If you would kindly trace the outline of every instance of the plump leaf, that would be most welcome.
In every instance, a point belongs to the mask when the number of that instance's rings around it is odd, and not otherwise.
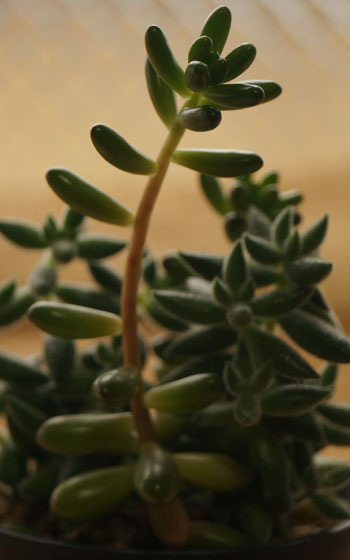
[[[145,70],[148,89],[153,105],[156,111],[166,127],[170,128],[176,119],[177,115],[177,110],[175,96],[173,90],[165,83],[154,69],[148,58],[147,58]]]
[[[83,234],[79,236],[78,245],[79,257],[84,259],[91,260],[106,258],[118,253],[126,247],[127,243],[123,240],[103,235],[93,234]]]
[[[151,298],[149,302],[147,302],[146,307],[147,312],[154,321],[163,327],[172,331],[177,331],[181,332],[186,330],[188,328],[188,324],[180,319],[169,313],[163,308],[158,303],[154,298]]]
[[[127,498],[133,489],[133,476],[134,464],[99,469],[83,473],[67,479],[57,486],[51,497],[51,508],[54,514],[63,519],[76,522],[89,521],[93,519],[98,519],[113,512],[120,503]]]
[[[201,253],[182,251],[180,253],[181,258],[198,274],[207,280],[212,280],[221,273],[223,262],[223,257],[206,253]]]
[[[26,287],[22,287],[16,291],[12,299],[5,305],[0,309],[0,327],[8,325],[18,320],[24,316],[29,308],[36,300],[34,294]]]
[[[295,379],[307,379],[318,378],[317,374],[311,366],[290,346],[286,342],[274,335],[255,326],[249,326],[245,334],[245,341],[253,353],[264,360],[271,359],[274,367],[280,374]]]
[[[170,277],[172,281],[176,284],[181,284],[194,273],[188,265],[181,257],[178,252],[174,251],[169,251],[163,256],[162,263],[164,268]]]
[[[0,283],[0,308],[8,304],[12,298],[15,292],[16,288],[16,281],[12,279],[8,280],[6,280]]]
[[[215,492],[231,492],[240,489],[246,484],[247,476],[237,461],[230,457],[222,454],[210,453],[175,453],[173,457],[179,469],[182,478],[187,482],[199,488],[206,488]]]
[[[213,45],[213,49],[220,54],[225,44],[230,30],[231,24],[231,13],[228,7],[224,6],[219,6],[209,15],[205,22],[200,35],[201,36],[205,35],[211,38]]]
[[[42,330],[54,336],[62,338],[89,338],[119,334],[122,329],[122,322],[120,317],[114,314],[70,304],[62,304],[54,302],[40,302],[33,305],[29,311],[29,317],[34,324]]]
[[[134,429],[134,421],[130,412],[122,413],[85,413],[54,416],[45,421],[40,427],[37,433],[37,441],[42,447],[51,453],[66,456],[79,456],[93,453],[116,454],[134,454],[138,448],[137,438]]]
[[[213,49],[213,43],[210,37],[204,35],[197,38],[192,44],[189,50],[188,57],[188,62],[195,61],[207,62],[209,58],[210,54]]]
[[[160,381],[161,384],[169,383],[171,381],[175,381],[199,373],[214,373],[219,375],[223,372],[226,361],[229,359],[229,355],[224,353],[215,353],[215,354],[192,359],[173,368],[163,376]]]
[[[282,256],[280,251],[275,245],[268,241],[259,237],[247,234],[245,237],[246,248],[253,259],[260,263],[269,265],[276,264],[281,261]]]
[[[285,267],[285,271],[290,281],[298,285],[310,285],[318,283],[324,280],[329,275],[332,270],[333,266],[331,262],[312,257],[308,257],[301,259],[295,260],[286,264]]]
[[[341,520],[350,519],[350,507],[346,501],[335,494],[328,492],[319,491],[312,494],[311,498],[314,505],[318,511],[327,518],[337,520]]]
[[[230,254],[226,260],[224,264],[224,277],[227,284],[233,293],[237,293],[237,292],[247,280],[248,276],[248,270],[246,261],[243,252],[242,244],[239,240],[234,246]]]
[[[194,131],[200,132],[209,131],[215,129],[220,123],[222,118],[221,113],[218,109],[212,106],[208,105],[198,107],[188,108],[183,109],[179,114],[179,121],[182,126],[187,129]]]
[[[200,521],[191,522],[189,544],[190,548],[202,550],[206,550],[211,549],[218,550],[222,549],[227,550],[239,549],[248,547],[250,543],[246,536],[234,529],[226,525],[221,525],[218,523],[212,523]]]
[[[236,110],[254,106],[263,102],[264,98],[264,92],[261,87],[249,84],[237,83],[233,84],[222,84],[214,86],[211,86],[206,90],[204,95],[206,100],[218,105],[219,108],[234,110]]]
[[[110,294],[95,289],[89,285],[77,283],[61,283],[57,288],[55,292],[59,299],[66,303],[100,310],[118,314],[120,311],[120,306],[116,299]]]
[[[187,87],[192,91],[197,92],[201,92],[207,89],[210,81],[210,76],[208,67],[205,63],[198,61],[193,61],[188,64],[185,73],[185,82]]]
[[[174,499],[177,495],[179,491],[181,483],[181,479],[178,467],[171,454],[165,451],[156,443],[151,440],[142,444],[138,461],[134,473],[134,485],[136,490],[143,500],[152,504],[156,504],[168,502]]]
[[[328,225],[328,215],[326,214],[303,232],[302,238],[303,254],[309,254],[316,250],[322,243],[325,237],[327,231]]]
[[[164,359],[171,361],[177,356],[192,356],[201,355],[226,349],[234,344],[237,339],[237,333],[231,328],[225,325],[209,325],[211,326],[198,327],[191,329],[177,337],[167,347],[164,354]]]
[[[172,158],[175,163],[205,174],[223,177],[232,177],[242,175],[256,171],[263,165],[262,159],[255,153],[243,151],[223,150],[204,150],[188,149],[186,150],[176,150]]]
[[[0,222],[0,232],[8,239],[14,243],[24,248],[35,249],[41,249],[47,247],[47,243],[39,227],[32,223],[13,219],[2,219]]]
[[[132,225],[134,218],[134,214],[123,205],[118,202],[112,197],[86,181],[79,176],[66,169],[59,167],[54,167],[47,172],[46,178],[49,185],[60,198],[76,211],[101,221],[121,225]]]
[[[268,102],[278,97],[282,92],[282,87],[277,83],[272,81],[266,80],[247,80],[241,83],[244,84],[249,84],[260,87],[264,91],[264,95],[262,103]]]
[[[140,376],[137,369],[130,367],[122,367],[104,372],[94,381],[93,388],[96,395],[104,404],[112,407],[126,404],[133,398],[137,391],[139,386]]]
[[[282,211],[278,214],[274,220],[272,225],[273,235],[275,241],[278,245],[282,246],[288,237],[290,233],[293,223],[293,215],[290,207],[288,207]]]
[[[27,386],[45,384],[48,380],[47,376],[37,368],[27,363],[24,359],[20,358],[13,354],[1,350],[0,357],[0,377],[1,379],[10,383],[25,385]]]
[[[224,307],[231,305],[233,300],[233,296],[225,282],[218,277],[216,277],[213,282],[212,287],[212,294],[215,301],[221,305],[226,306]]]
[[[76,362],[76,351],[74,342],[68,339],[63,339],[46,335],[44,339],[44,345],[45,359],[50,372],[59,388],[63,387],[70,379]]]
[[[161,411],[180,413],[192,412],[204,408],[219,398],[223,390],[223,386],[220,377],[214,374],[206,373],[202,373],[187,377],[151,388],[144,395],[143,401],[147,408],[154,408]]]
[[[265,317],[273,316],[285,313],[294,309],[300,305],[310,297],[312,290],[306,287],[293,287],[291,288],[283,288],[264,293],[254,298],[251,303],[252,309],[255,315]]]
[[[336,424],[341,426],[350,428],[350,404],[344,403],[332,403],[328,404],[324,404],[319,407],[318,410],[323,416]]]
[[[227,82],[232,80],[244,72],[253,62],[256,56],[256,48],[253,44],[249,43],[243,43],[231,51],[225,58],[228,64],[226,73],[225,77],[223,81]]]
[[[88,264],[90,272],[97,283],[102,287],[108,291],[111,292],[117,296],[120,296],[121,292],[122,284],[122,279],[113,269],[108,267],[104,264],[97,261],[90,261]]]
[[[184,78],[184,72],[175,59],[165,36],[161,29],[157,25],[152,25],[147,29],[145,37],[146,48],[151,64],[162,80],[171,88],[181,95],[187,97],[190,93],[186,86]]]
[[[220,84],[218,83],[222,82],[226,74],[228,66],[226,59],[222,58],[218,58],[218,59],[211,62],[210,62],[209,66],[210,76],[210,84],[213,85]]]
[[[283,416],[296,415],[306,412],[314,408],[321,402],[327,398],[329,394],[329,389],[317,385],[295,384],[288,384],[275,387],[266,391],[262,397],[262,408],[264,413],[271,415]]]
[[[286,208],[284,207],[290,206],[294,206],[298,205],[303,199],[303,196],[301,192],[297,190],[289,190],[283,192],[279,194],[278,203],[277,205],[279,209]]]
[[[91,139],[96,149],[103,158],[114,166],[122,170],[132,173],[144,175],[151,175],[157,172],[157,165],[154,161],[144,154],[137,150],[127,142],[124,138],[111,128],[102,124],[95,124],[91,130]]]
[[[162,307],[179,318],[201,324],[208,324],[218,322],[225,320],[225,309],[213,301],[210,297],[197,294],[166,290],[153,290],[153,295]]]
[[[346,363],[350,363],[350,339],[344,335],[342,331],[306,312],[297,310],[299,311],[293,311],[285,315],[280,318],[280,324],[287,334],[304,349],[321,358],[333,362]]]
[[[222,188],[218,180],[214,177],[205,174],[201,174],[200,179],[200,184],[203,191],[210,204],[221,214],[225,215],[229,209],[229,205]]]

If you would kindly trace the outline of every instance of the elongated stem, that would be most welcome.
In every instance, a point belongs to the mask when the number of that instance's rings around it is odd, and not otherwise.
[[[123,280],[122,303],[123,327],[123,352],[125,365],[140,368],[140,361],[137,328],[137,295],[143,254],[151,216],[154,206],[169,165],[172,155],[186,130],[176,120],[170,131],[157,159],[158,169],[156,174],[150,177],[147,183],[136,214],[128,255],[125,275]],[[142,400],[144,389],[142,376],[140,376],[140,384],[139,389],[131,403],[136,428],[141,443],[154,438],[153,430],[149,412],[144,406]]]

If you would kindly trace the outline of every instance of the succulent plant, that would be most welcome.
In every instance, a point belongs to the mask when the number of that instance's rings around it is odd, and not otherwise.
[[[263,166],[262,158],[255,153],[230,150],[177,149],[185,130],[208,131],[218,127],[224,112],[270,102],[282,92],[278,83],[258,79],[231,83],[252,64],[257,50],[248,42],[221,56],[232,22],[229,8],[222,6],[212,11],[189,51],[186,70],[179,66],[160,27],[152,26],[146,31],[146,79],[152,103],[169,132],[156,160],[138,151],[110,127],[99,123],[91,129],[91,141],[104,159],[119,169],[149,177],[136,213],[67,169],[56,167],[47,172],[47,183],[68,206],[59,221],[50,214],[42,226],[14,219],[1,219],[0,233],[22,248],[43,251],[43,256],[22,288],[11,279],[0,284],[0,326],[4,327],[26,315],[45,333],[42,353],[26,358],[0,351],[1,406],[8,420],[9,433],[1,435],[0,478],[24,503],[43,504],[66,529],[120,514],[129,500],[140,508],[160,546],[211,548],[260,546],[275,538],[286,538],[297,518],[338,520],[350,518],[350,505],[337,492],[350,481],[350,466],[317,453],[328,445],[350,445],[350,405],[330,403],[336,380],[338,363],[350,363],[350,343],[318,285],[331,272],[332,264],[318,256],[328,225],[327,215],[300,232],[300,191],[279,191],[279,175],[273,171],[257,178],[253,173]],[[151,213],[171,161],[200,173],[201,190],[223,220],[230,247],[227,256],[181,251],[168,253],[158,260],[145,245]],[[60,267],[79,257],[85,261],[93,279],[91,285],[60,281]],[[86,217],[131,229],[131,240],[85,233]],[[105,259],[124,250],[128,253],[124,276],[105,263]],[[297,346],[325,361],[318,372]],[[150,339],[142,327],[150,320],[159,327],[160,334]],[[74,339],[102,337],[102,341],[81,348]],[[159,381],[144,377],[145,365],[149,358]],[[220,177],[235,178],[229,194],[220,182]],[[185,100],[178,110],[175,94]]]

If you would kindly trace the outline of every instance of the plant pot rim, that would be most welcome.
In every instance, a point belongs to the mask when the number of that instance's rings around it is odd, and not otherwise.
[[[227,557],[228,554],[237,553],[252,553],[257,552],[266,553],[279,550],[294,548],[321,538],[348,531],[350,537],[350,520],[348,521],[342,521],[331,527],[310,534],[301,538],[283,541],[273,542],[262,547],[249,549],[241,548],[217,549],[196,550],[188,549],[133,549],[127,550],[108,547],[103,547],[69,543],[69,542],[43,538],[23,533],[17,532],[12,529],[0,526],[0,538],[1,534],[21,541],[39,545],[49,545],[61,550],[68,549],[73,549],[80,553],[88,550],[90,554],[105,552],[110,555],[113,554],[118,558],[142,557],[146,554],[156,558],[166,556],[170,558],[176,558],[183,555],[193,558],[208,558],[213,556],[214,553],[216,557]]]

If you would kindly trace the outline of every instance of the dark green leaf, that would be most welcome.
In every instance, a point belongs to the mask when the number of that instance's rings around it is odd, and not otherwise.
[[[310,288],[300,287],[294,287],[290,288],[283,288],[264,293],[254,298],[251,303],[252,309],[255,315],[266,317],[274,316],[285,313],[294,309],[300,305],[309,298],[312,291]]]
[[[274,185],[278,184],[279,180],[279,175],[277,172],[273,171],[271,172],[269,172],[263,176],[263,178],[260,182],[260,186],[263,187],[266,185],[274,184]]]
[[[271,382],[273,378],[273,366],[272,362],[269,358],[268,360],[255,370],[252,376],[249,380],[249,392],[256,394],[261,393],[267,389]]]
[[[200,183],[203,191],[206,197],[212,206],[220,213],[224,215],[229,209],[229,205],[221,186],[218,180],[214,177],[205,174],[201,174],[200,179]]]
[[[103,372],[94,382],[93,389],[97,397],[105,404],[109,406],[116,407],[126,404],[134,397],[139,387],[140,377],[139,371],[135,368],[123,366],[119,368]]]
[[[76,359],[75,343],[71,340],[63,339],[47,335],[44,339],[44,345],[45,357],[47,365],[58,386],[61,387],[67,383],[71,377]]]
[[[228,7],[224,6],[220,6],[214,10],[207,18],[200,34],[200,36],[206,35],[212,39],[213,45],[213,49],[220,54],[225,44],[230,30],[231,24],[231,13]]]
[[[227,82],[232,80],[244,72],[251,65],[254,60],[256,56],[256,48],[253,44],[249,43],[243,43],[231,51],[225,58],[228,64],[227,72],[223,81]]]
[[[54,336],[62,338],[89,338],[119,334],[122,328],[122,322],[120,317],[114,314],[70,304],[64,304],[49,302],[40,302],[33,305],[29,311],[29,317],[36,326],[48,333]]]
[[[333,267],[332,263],[319,258],[307,257],[306,258],[295,260],[286,264],[285,267],[285,271],[290,281],[298,285],[309,285],[318,283],[325,279],[330,273]]]
[[[250,203],[250,197],[249,192],[246,185],[240,181],[236,181],[231,191],[230,199],[234,210],[239,213],[244,213],[248,210]]]
[[[243,328],[248,325],[251,321],[253,317],[252,311],[249,305],[244,303],[238,303],[231,306],[227,312],[227,320],[229,324],[238,329]]]
[[[232,212],[228,212],[225,216],[225,231],[228,237],[231,241],[235,241],[240,238],[247,228],[247,222],[243,217],[236,213]]]
[[[218,322],[225,320],[225,309],[214,302],[211,298],[206,296],[167,290],[162,291],[158,290],[152,292],[157,301],[169,312],[182,319],[197,323],[208,324]]]
[[[177,111],[176,102],[173,90],[163,81],[154,69],[148,58],[147,58],[145,71],[146,73],[146,78],[148,89],[154,108],[165,125],[169,128],[172,126],[176,119],[177,115]]]
[[[62,226],[64,231],[71,234],[74,234],[81,229],[82,226],[85,219],[84,215],[69,207],[65,211],[63,218]]]
[[[263,102],[264,98],[264,92],[261,87],[249,84],[236,83],[234,84],[230,84],[211,86],[206,90],[204,95],[206,100],[218,105],[219,108],[223,107],[228,110],[236,110],[254,106]]]
[[[272,81],[266,80],[247,80],[241,83],[244,84],[251,84],[259,87],[263,90],[264,94],[264,99],[263,97],[262,103],[268,102],[274,99],[279,96],[282,92],[282,87],[277,83]]]
[[[59,167],[54,167],[49,170],[46,175],[47,182],[57,195],[76,211],[101,221],[121,225],[132,225],[134,218],[134,214],[123,205],[118,202],[109,195],[98,189],[77,175],[66,169]]]
[[[23,317],[26,313],[29,308],[36,300],[34,295],[27,287],[23,287],[16,291],[15,294],[9,303],[0,309],[0,327],[10,324]]]
[[[246,484],[247,476],[238,462],[230,456],[219,453],[188,453],[178,453],[174,454],[174,459],[184,480],[194,486],[207,489],[216,492],[232,492],[240,489]]]
[[[298,416],[286,417],[267,417],[268,425],[274,427],[279,431],[280,430],[284,433],[292,436],[299,440],[310,441],[314,444],[316,448],[321,448],[328,444],[327,438],[322,426],[315,413],[309,412],[297,415]]]
[[[111,128],[102,124],[95,124],[91,130],[91,139],[96,149],[103,158],[114,166],[127,172],[144,175],[151,175],[157,172],[157,165],[154,161],[144,154],[137,150],[127,142],[124,138]]]
[[[43,412],[16,395],[12,394],[7,397],[6,406],[6,411],[9,413],[16,424],[31,440],[35,441],[36,433],[38,429],[47,417]]]
[[[327,386],[332,385],[336,382],[338,370],[338,366],[334,363],[330,363],[325,365],[322,369],[320,373],[321,377],[321,382],[323,386]]]
[[[242,426],[247,428],[253,426],[259,422],[261,417],[262,411],[259,399],[253,395],[243,395],[238,397],[235,403],[234,413],[234,417],[237,422]]]
[[[162,260],[162,264],[166,271],[173,281],[178,284],[182,284],[185,280],[193,274],[193,272],[187,263],[182,258],[178,253],[174,251],[170,251],[165,254]]]
[[[13,297],[14,294],[16,289],[16,281],[11,279],[10,280],[6,280],[0,283],[0,307],[2,307],[8,304]]]
[[[123,240],[103,235],[91,234],[83,234],[79,236],[78,243],[79,257],[87,260],[102,259],[116,254],[126,247],[127,243]]]
[[[344,335],[341,330],[335,328],[328,323],[313,316],[303,311],[293,311],[281,317],[280,322],[281,326],[292,339],[304,349],[321,358],[333,362],[346,363],[350,362],[350,339]]]
[[[211,326],[197,327],[189,330],[175,339],[166,349],[164,356],[165,360],[173,361],[173,356],[195,356],[223,350],[233,345],[237,339],[237,333],[230,327],[223,325],[209,325]]]
[[[245,237],[246,247],[252,258],[261,263],[269,265],[276,264],[281,261],[282,257],[281,253],[274,244],[268,241],[259,237],[247,234]]]
[[[350,519],[350,507],[346,501],[335,494],[332,494],[328,492],[323,492],[319,491],[311,495],[313,504],[320,513],[326,517],[330,519],[339,520]]]
[[[181,251],[179,254],[184,261],[198,274],[207,280],[212,280],[221,273],[223,262],[223,257],[215,255],[205,253],[201,253],[189,252]]]
[[[199,132],[204,131],[209,131],[214,129],[220,124],[222,117],[220,111],[214,107],[207,105],[198,107],[188,108],[183,109],[179,114],[179,121],[181,125],[185,128],[190,130]]]
[[[229,358],[229,355],[224,353],[217,353],[219,354],[210,355],[189,360],[184,363],[173,368],[161,378],[161,384],[166,383],[187,377],[194,374],[201,373],[213,373],[221,375],[225,364]]]
[[[184,72],[177,62],[172,53],[167,40],[159,26],[153,25],[147,29],[145,37],[146,48],[151,64],[162,80],[171,88],[181,95],[187,97],[190,93],[186,86],[184,78]]]
[[[175,331],[185,331],[188,327],[187,323],[177,318],[173,315],[164,310],[157,302],[154,298],[150,298],[152,299],[146,304],[146,308],[147,312],[154,321],[160,325],[170,330]]]
[[[61,283],[57,288],[55,292],[59,299],[67,303],[94,309],[98,309],[118,314],[120,311],[120,307],[115,297],[107,293],[95,289],[88,285],[76,283]]]
[[[344,403],[332,403],[330,404],[324,404],[319,407],[318,410],[324,417],[338,425],[350,428],[350,404]]]
[[[258,237],[264,238],[268,240],[270,236],[270,230],[271,224],[269,218],[258,208],[254,206],[250,206],[247,216],[247,229],[248,233]]]
[[[268,286],[277,282],[279,278],[279,272],[274,268],[257,264],[251,263],[249,266],[249,272],[253,278],[255,282],[257,287],[264,287]]]
[[[120,295],[122,286],[122,278],[113,270],[105,265],[100,263],[97,261],[92,261],[87,264],[93,277],[100,286],[118,296]]]
[[[270,415],[283,416],[296,415],[304,413],[314,408],[321,402],[329,396],[329,389],[317,385],[295,384],[288,384],[275,387],[264,393],[261,400],[263,412]]]
[[[326,456],[320,456],[316,458],[316,465],[317,471],[319,475],[320,481],[320,485],[325,488],[332,489],[336,489],[341,488],[349,483],[350,479],[350,465],[345,464],[342,460],[338,459],[332,459]]]
[[[22,247],[32,249],[41,249],[47,247],[47,243],[43,236],[39,227],[29,222],[26,222],[13,219],[2,219],[0,222],[0,232],[8,239],[14,243]]]
[[[43,263],[36,266],[31,275],[28,282],[29,286],[34,293],[38,296],[44,296],[49,294],[55,291],[56,284],[57,278],[57,272],[56,268],[49,263]]]
[[[213,43],[210,37],[204,35],[197,38],[192,44],[189,51],[188,56],[188,62],[196,61],[207,62],[210,54],[213,49]]]
[[[320,421],[323,428],[327,437],[328,443],[332,445],[341,446],[350,446],[350,432],[349,428],[342,427],[320,416]]]
[[[255,326],[249,326],[245,334],[245,341],[252,352],[265,361],[270,358],[273,363],[274,367],[280,374],[293,379],[307,379],[318,378],[317,374],[311,366],[290,346],[278,337]]]
[[[228,65],[226,59],[222,58],[219,58],[209,64],[210,78],[210,84],[213,85],[219,84],[224,78],[227,72]]]
[[[248,270],[246,261],[243,253],[242,242],[238,241],[234,246],[230,254],[224,263],[224,277],[225,281],[232,292],[232,293],[236,293],[248,279]]]
[[[257,497],[245,496],[238,500],[236,512],[239,526],[243,531],[256,546],[261,546],[270,541],[273,529],[273,518],[270,511],[268,509]]]
[[[198,61],[193,61],[188,64],[185,73],[185,82],[187,87],[192,91],[197,92],[201,92],[207,89],[210,81],[210,76],[208,67],[205,63]]]
[[[212,287],[212,294],[215,301],[221,305],[225,306],[225,307],[232,304],[233,298],[232,294],[225,283],[218,277],[216,277],[213,282]]]
[[[293,260],[299,257],[301,253],[302,247],[301,239],[298,230],[295,229],[291,234],[286,241],[284,245],[284,253],[287,259],[289,260]]]
[[[0,378],[10,383],[33,386],[46,383],[48,380],[47,376],[37,368],[29,364],[21,358],[7,352],[1,351],[0,356]]]
[[[223,177],[232,177],[256,171],[263,165],[263,161],[258,155],[251,152],[227,150],[203,150],[190,149],[186,150],[176,150],[172,158],[175,163],[205,174]]]
[[[293,216],[291,208],[287,206],[287,208],[283,210],[278,214],[274,220],[272,225],[273,237],[275,241],[278,245],[282,247],[289,235],[293,224]]]
[[[300,191],[296,190],[289,190],[283,192],[279,194],[278,205],[279,210],[288,206],[295,206],[299,204],[303,199],[303,196]]]
[[[307,254],[311,253],[317,249],[322,243],[325,237],[327,231],[328,223],[328,216],[327,214],[310,226],[308,229],[304,231],[302,236],[303,254]]]

